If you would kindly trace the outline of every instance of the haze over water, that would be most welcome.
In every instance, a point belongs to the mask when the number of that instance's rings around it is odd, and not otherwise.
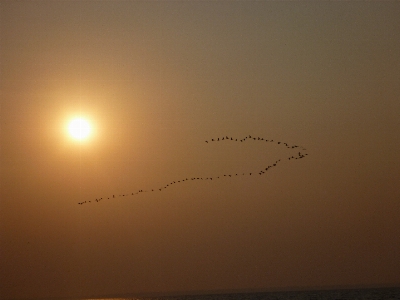
[[[0,299],[62,297],[81,298],[96,295],[168,294],[172,292],[306,289],[310,287],[399,286],[400,254],[400,160],[398,155],[400,147],[400,2],[150,1],[0,1],[0,83],[1,99],[0,122]],[[87,139],[73,139],[68,131],[68,124],[77,117],[87,120],[91,129]]]

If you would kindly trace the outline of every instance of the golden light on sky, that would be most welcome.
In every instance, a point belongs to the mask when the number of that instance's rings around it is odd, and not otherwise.
[[[91,126],[89,122],[85,119],[80,117],[76,118],[75,118],[69,122],[68,129],[68,131],[71,137],[79,141],[87,139],[90,136],[91,132]]]
[[[0,300],[11,299],[65,298],[84,299],[98,295],[135,298],[139,295],[206,294],[215,291],[245,291],[400,285],[400,175],[400,84],[400,1],[44,1],[0,1],[1,78],[0,141]]]

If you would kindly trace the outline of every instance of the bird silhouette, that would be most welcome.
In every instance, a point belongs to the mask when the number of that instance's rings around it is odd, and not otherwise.
[[[294,160],[301,159],[307,156],[309,154],[301,151],[306,151],[306,148],[298,145],[291,145],[285,142],[277,141],[275,145],[284,145],[288,149],[293,149],[298,148],[302,149],[295,155],[288,156],[286,160]],[[259,137],[253,137],[249,135],[241,139],[225,136],[222,137],[221,140],[227,140],[244,142],[248,139],[251,139],[255,141],[264,141],[274,143],[274,140],[270,140]],[[161,192],[162,190],[172,186],[174,184],[182,183],[190,179],[186,177],[187,178],[171,181],[169,183],[157,189]],[[152,192],[157,190],[153,188],[154,189],[148,190],[139,189],[136,193],[132,192],[129,194],[120,194],[119,197],[135,196],[141,193],[148,192]],[[277,159],[274,164],[269,165],[264,169],[258,171],[258,174],[261,175],[265,174],[270,168],[278,166],[277,165],[282,159]],[[215,176],[211,177],[191,177],[190,180],[208,180],[219,179],[221,176]],[[91,200],[87,201],[78,202],[79,205],[87,204],[92,202]],[[99,202],[106,198],[100,197],[101,198],[96,198],[93,202]],[[245,173],[243,171],[242,176],[251,175],[253,174],[253,172]],[[107,199],[115,199],[117,195],[113,194],[112,197],[107,197]],[[220,141],[219,137],[215,139],[213,137],[210,141]],[[224,174],[223,177],[232,177],[232,174]],[[209,140],[204,141],[208,144]],[[238,173],[235,173],[235,176],[238,176]]]

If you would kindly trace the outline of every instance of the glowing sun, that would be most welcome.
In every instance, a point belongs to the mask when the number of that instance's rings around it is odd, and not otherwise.
[[[75,139],[78,140],[83,140],[89,137],[89,136],[91,132],[91,127],[88,121],[82,118],[76,118],[72,120],[71,120],[68,127],[69,134]]]

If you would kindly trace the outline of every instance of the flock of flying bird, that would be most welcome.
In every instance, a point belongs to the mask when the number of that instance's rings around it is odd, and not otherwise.
[[[150,192],[161,191],[175,184],[184,182],[188,181],[201,180],[215,180],[226,177],[231,177],[256,174],[262,175],[271,168],[277,166],[277,164],[281,162],[281,159],[278,160],[255,173],[251,172],[247,173],[223,174],[225,175],[210,177],[196,177],[186,178],[179,180],[173,181],[157,189],[145,190],[140,189],[138,191],[126,194],[114,195],[110,197],[104,198],[96,198],[95,200],[91,200],[77,203],[81,205],[94,202],[99,202],[103,200],[112,199],[119,197],[124,197],[137,195],[146,192]],[[301,159],[307,156],[308,154],[301,151],[306,151],[306,148],[296,145],[290,145],[287,143],[278,141],[270,140],[258,137],[253,137],[250,135],[242,139],[238,139],[231,137],[226,136],[219,138],[204,141],[207,143],[222,141],[227,141],[244,142],[248,140],[252,140],[270,143],[275,143],[284,146],[289,149],[296,149],[296,155],[293,155],[287,158],[289,160],[296,160]]]

